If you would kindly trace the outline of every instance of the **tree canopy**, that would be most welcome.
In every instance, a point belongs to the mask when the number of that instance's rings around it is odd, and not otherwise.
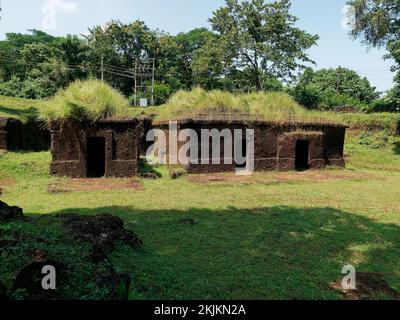
[[[300,68],[304,68],[306,63],[313,63],[306,51],[316,43],[318,36],[309,34],[294,26],[298,19],[290,13],[291,4],[289,0],[281,0],[271,3],[261,0],[255,0],[239,2],[238,0],[226,0],[226,5],[214,12],[213,16],[210,20],[213,29],[217,34],[216,38],[211,39],[203,51],[204,55],[216,55],[223,64],[220,69],[227,73],[240,71],[247,70],[251,80],[257,90],[264,90],[265,75],[283,79],[292,77],[294,72]]]

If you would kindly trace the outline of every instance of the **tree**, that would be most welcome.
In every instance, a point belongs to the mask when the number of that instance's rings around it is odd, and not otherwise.
[[[361,38],[364,43],[376,47],[382,47],[393,41],[398,41],[400,36],[399,32],[400,28],[400,0],[349,0],[347,4],[350,8],[349,13],[349,18],[350,34],[355,38]]]
[[[392,69],[394,71],[400,71],[400,0],[349,0],[347,4],[350,8],[349,13],[349,17],[350,35],[355,39],[360,38],[365,45],[376,47],[386,47],[388,53],[384,58],[391,58],[395,60],[396,64]],[[398,72],[395,78],[396,86],[390,94],[393,100],[397,104],[400,98],[400,73]]]
[[[118,88],[127,95],[131,94],[134,83],[134,79],[125,77],[128,75],[132,76],[133,68],[137,59],[143,59],[156,58],[160,50],[159,42],[157,33],[149,29],[143,21],[138,20],[128,24],[124,24],[118,21],[112,21],[103,26],[97,26],[89,30],[89,34],[86,38],[89,46],[88,52],[90,69],[92,74],[99,75],[101,56],[104,55],[104,63],[108,68],[108,72],[105,79],[114,87]],[[118,77],[118,74],[126,76]]]
[[[247,67],[251,72],[250,80],[259,91],[264,89],[263,79],[265,75],[283,79],[291,78],[296,70],[305,67],[304,63],[313,63],[305,52],[318,41],[318,36],[309,34],[295,27],[297,18],[289,13],[291,5],[290,0],[280,0],[269,4],[264,0],[255,0],[239,2],[238,0],[226,0],[226,6],[222,7],[216,11],[210,20],[213,30],[217,33],[217,37],[211,38],[202,52],[204,61],[210,63],[210,58],[221,63],[217,70],[221,69],[222,75],[230,73],[234,70],[242,70]]]
[[[300,78],[298,83],[298,87],[305,87],[312,88],[321,95],[332,94],[341,95],[350,98],[356,99],[363,103],[370,103],[379,97],[379,93],[376,92],[376,88],[371,85],[367,78],[363,78],[356,72],[346,68],[339,67],[335,69],[322,69],[314,72],[312,69],[307,69]]]

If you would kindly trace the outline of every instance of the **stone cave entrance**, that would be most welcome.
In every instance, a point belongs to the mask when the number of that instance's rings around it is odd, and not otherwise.
[[[309,158],[310,151],[309,148],[310,144],[308,140],[298,140],[296,143],[296,162],[295,167],[296,165],[296,170],[301,171],[307,170],[310,169],[310,165]]]
[[[87,174],[89,178],[99,178],[105,176],[105,167],[106,169],[105,163],[106,141],[104,137],[89,137],[87,143]]]

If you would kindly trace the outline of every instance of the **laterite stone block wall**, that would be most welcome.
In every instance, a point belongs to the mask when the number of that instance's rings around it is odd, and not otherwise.
[[[130,120],[103,120],[95,123],[81,122],[67,122],[63,124],[54,124],[52,128],[51,137],[51,152],[53,158],[50,171],[52,175],[80,178],[88,177],[88,139],[93,138],[104,138],[105,144],[105,177],[130,177],[138,175],[139,169],[140,143],[141,132],[140,131],[139,120],[132,119]]]
[[[285,124],[269,122],[249,121],[236,120],[232,121],[216,120],[191,120],[178,121],[178,131],[186,129],[194,129],[199,137],[201,137],[201,129],[217,129],[220,131],[227,129],[233,134],[235,129],[253,129],[255,146],[254,155],[255,171],[287,171],[296,169],[296,145],[297,141],[302,140],[308,141],[309,147],[308,163],[310,169],[320,169],[324,168],[328,165],[334,165],[340,167],[345,167],[344,154],[344,147],[346,127],[341,125],[290,123]],[[221,165],[203,164],[190,164],[186,167],[189,173],[204,173],[231,172],[235,170],[235,164],[223,164],[224,153],[223,146],[221,146]],[[154,126],[164,130],[168,136],[168,123],[160,123]],[[199,144],[199,155],[203,147]],[[209,162],[212,163],[212,157],[210,156]],[[185,144],[182,141],[180,145]]]

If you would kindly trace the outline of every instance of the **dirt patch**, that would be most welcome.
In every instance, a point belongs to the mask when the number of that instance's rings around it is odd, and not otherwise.
[[[9,187],[15,186],[16,182],[14,179],[10,178],[0,178],[0,195]]]
[[[52,183],[48,186],[48,193],[60,193],[77,192],[100,191],[125,190],[143,190],[141,182],[136,179],[114,179],[110,178],[88,179],[61,179],[56,181]]]
[[[389,285],[384,278],[383,274],[375,273],[357,273],[357,290],[343,290],[340,282],[334,283],[330,285],[332,289],[341,291],[343,295],[346,299],[353,300],[371,300],[380,299],[384,296],[391,299],[400,300],[400,293],[393,289]]]
[[[351,171],[342,171],[310,170],[309,171],[299,172],[257,172],[249,176],[239,176],[232,173],[208,174],[189,175],[188,180],[193,183],[205,185],[212,184],[218,185],[237,184],[264,184],[271,185],[283,183],[298,182],[323,182],[337,180],[361,180],[375,178],[375,176],[371,174],[350,172]]]

